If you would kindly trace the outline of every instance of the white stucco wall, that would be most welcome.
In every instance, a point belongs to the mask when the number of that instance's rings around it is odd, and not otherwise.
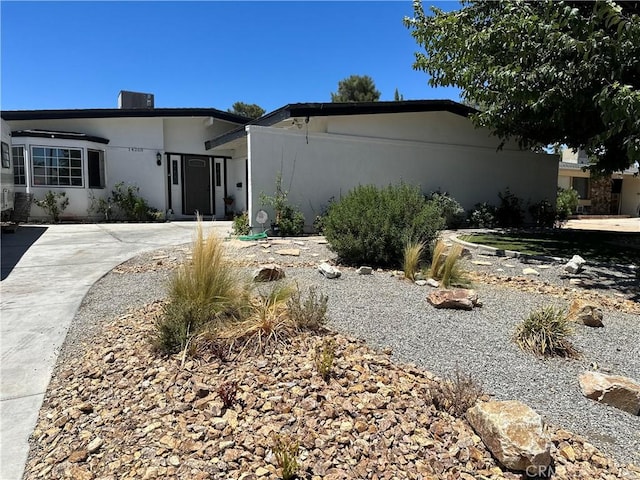
[[[630,215],[634,217],[640,216],[640,177],[634,177],[631,175],[625,175],[623,178],[621,195],[620,214]]]
[[[273,193],[277,171],[282,171],[283,188],[288,190],[291,203],[301,208],[309,225],[331,197],[338,199],[359,184],[372,184],[384,186],[402,181],[420,186],[424,194],[436,190],[447,191],[467,209],[482,201],[498,203],[497,193],[509,187],[513,193],[527,201],[536,202],[546,198],[550,200],[555,199],[558,170],[557,157],[510,149],[496,152],[495,146],[469,146],[400,139],[391,140],[345,134],[346,122],[341,134],[323,134],[300,131],[254,126],[248,126],[249,161],[251,188],[250,214],[253,219],[257,210],[261,207],[258,200],[260,192]],[[473,128],[468,125],[464,127],[467,131],[457,130],[462,140],[483,139],[483,135],[466,134]],[[351,118],[352,122],[359,124],[359,119]]]

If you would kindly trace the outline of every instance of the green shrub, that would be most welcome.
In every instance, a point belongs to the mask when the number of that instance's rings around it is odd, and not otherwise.
[[[569,216],[575,213],[579,202],[579,195],[577,191],[571,188],[565,189],[558,187],[556,203],[557,220],[561,222],[566,221]]]
[[[500,200],[500,204],[496,211],[496,218],[497,222],[500,227],[521,227],[524,221],[524,211],[522,207],[522,199],[513,194],[508,187],[504,192],[499,192],[498,196]]]
[[[66,192],[54,192],[49,190],[41,200],[35,198],[34,203],[48,214],[55,223],[59,222],[60,216],[62,214],[69,204],[69,200],[66,196]]]
[[[135,185],[127,184],[123,182],[119,182],[114,187],[111,193],[111,197],[107,199],[107,203],[112,204],[116,206],[121,216],[128,221],[140,221],[155,220],[154,212],[157,211],[150,207],[145,199],[139,196],[139,187]]]
[[[371,185],[357,187],[340,200],[334,203],[329,207],[324,225],[324,232],[332,250],[336,252],[342,261],[349,264],[363,264],[379,266],[399,266],[402,261],[405,244],[409,241],[422,242],[429,245],[444,224],[439,211],[433,204],[428,204],[418,187],[401,184],[382,188]]]
[[[432,193],[427,197],[427,201],[436,205],[445,221],[446,228],[451,229],[455,229],[463,227],[466,222],[466,213],[463,207],[452,197],[448,193],[436,191]]]
[[[496,216],[496,207],[485,202],[481,203],[477,203],[469,214],[469,226],[476,228],[491,228],[495,227],[497,223]]]
[[[553,205],[546,199],[529,206],[529,212],[536,227],[546,228],[547,227],[553,227],[555,223],[557,215]]]
[[[329,207],[335,202],[335,198],[332,196],[329,200],[327,204],[323,206],[320,214],[316,216],[313,222],[313,227],[315,232],[319,234],[324,234],[324,224],[327,214]]]
[[[332,339],[325,339],[322,344],[322,348],[317,348],[315,354],[315,361],[316,369],[325,382],[329,381],[332,375],[333,364],[335,359],[336,347],[335,341]]]
[[[518,325],[514,337],[516,342],[522,350],[528,351],[541,356],[557,356],[572,357],[577,355],[577,351],[568,339],[572,331],[570,324],[563,309],[549,306],[532,312],[525,320]]]
[[[290,205],[288,201],[288,191],[282,188],[282,176],[280,171],[276,177],[276,187],[274,195],[267,195],[262,192],[259,197],[261,205],[271,207],[275,213],[275,218],[272,224],[272,229],[274,233],[283,236],[295,236],[300,235],[304,232],[305,218],[301,211],[297,208]]]
[[[232,230],[234,235],[246,235],[250,234],[251,230],[247,211],[245,211],[240,214],[235,216],[233,220]]]

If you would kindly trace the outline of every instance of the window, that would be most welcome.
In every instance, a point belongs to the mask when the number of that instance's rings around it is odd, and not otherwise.
[[[14,181],[15,185],[26,185],[25,164],[24,151],[24,146],[12,146],[12,155],[14,163]]]
[[[10,168],[11,166],[11,162],[9,145],[7,143],[3,142],[1,144],[2,168]]]
[[[82,157],[82,153],[81,149],[67,148],[32,147],[33,181],[33,185],[38,186],[83,186]]]
[[[95,150],[87,150],[87,154],[88,184],[89,188],[101,189],[105,188],[105,176],[104,153],[103,151]]]
[[[586,200],[590,198],[590,185],[589,178],[583,177],[572,177],[572,188],[577,191],[579,196],[581,200]]]

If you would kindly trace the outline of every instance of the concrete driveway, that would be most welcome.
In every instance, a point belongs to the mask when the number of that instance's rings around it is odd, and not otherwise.
[[[195,222],[174,222],[157,224],[125,224],[23,225],[13,234],[1,234],[2,260],[2,280],[0,284],[0,350],[1,354],[0,375],[0,480],[21,480],[29,449],[28,439],[35,426],[40,408],[60,349],[71,321],[90,287],[113,267],[142,252],[191,242],[195,231]],[[231,222],[205,222],[205,233],[212,231],[224,236],[231,228]]]
[[[570,229],[593,230],[621,232],[629,232],[640,233],[640,218],[615,218],[603,219],[592,218],[588,219],[578,219],[566,221],[564,228]]]

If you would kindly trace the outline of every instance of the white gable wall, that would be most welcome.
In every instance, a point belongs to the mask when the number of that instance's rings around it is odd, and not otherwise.
[[[283,188],[288,190],[291,203],[301,208],[309,226],[331,197],[338,199],[358,185],[370,184],[384,186],[402,181],[420,186],[424,194],[436,190],[447,191],[467,209],[482,201],[498,204],[497,194],[509,187],[513,193],[527,201],[535,202],[555,198],[557,179],[557,157],[507,148],[497,153],[494,145],[460,145],[461,141],[481,140],[486,144],[492,143],[482,134],[474,134],[469,120],[463,118],[464,134],[458,129],[457,144],[399,139],[374,138],[374,133],[387,138],[405,130],[401,121],[397,128],[376,131],[369,121],[362,122],[360,117],[345,118],[338,122],[340,129],[329,120],[329,130],[341,134],[328,134],[254,126],[248,126],[249,164],[251,183],[251,218],[255,218],[255,212],[262,207],[259,203],[259,192],[273,193],[277,173],[282,170]],[[430,138],[434,136],[422,121],[422,127],[408,132],[406,136],[415,137],[421,130],[423,137]],[[367,137],[347,134],[346,131],[368,133]],[[459,122],[451,119],[451,114],[442,114],[450,124]],[[439,117],[430,115],[434,121]],[[443,140],[443,135],[434,135]]]

